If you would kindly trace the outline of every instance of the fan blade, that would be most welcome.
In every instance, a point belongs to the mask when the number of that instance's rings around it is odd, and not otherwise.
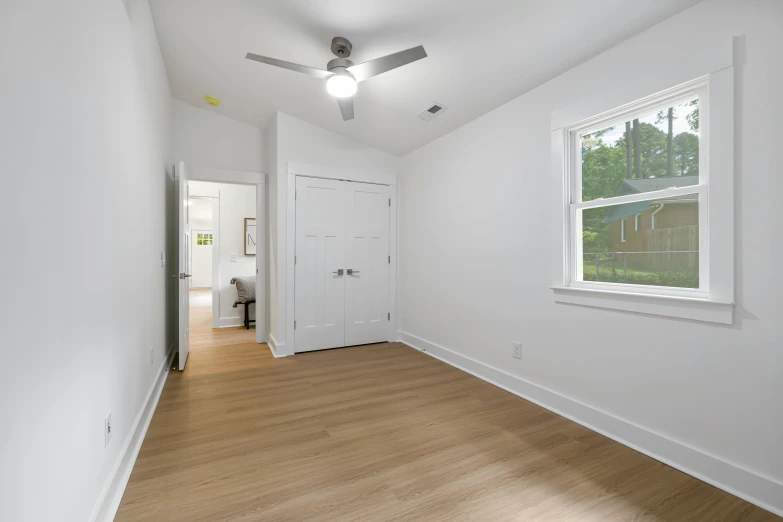
[[[330,72],[294,63],[272,58],[251,53],[247,53],[246,58],[252,60],[263,63],[306,74],[321,79],[326,79],[333,75]]]
[[[343,98],[337,98],[338,103],[344,121],[346,121],[354,119],[354,106],[353,97],[347,97]]]
[[[360,64],[349,67],[346,70],[352,74],[358,83],[360,82],[402,66],[427,57],[426,53],[422,45],[413,48],[395,53]]]

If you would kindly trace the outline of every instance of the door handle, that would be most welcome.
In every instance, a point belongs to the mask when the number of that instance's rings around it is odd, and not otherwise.
[[[359,270],[349,269],[351,268],[347,269],[347,275],[352,275],[361,273],[360,272]]]
[[[180,279],[183,279],[188,278],[193,276],[190,274],[184,273],[180,273],[179,276]]]
[[[343,274],[343,269],[338,269],[338,270],[333,272],[333,274],[335,274],[339,276],[342,276]]]

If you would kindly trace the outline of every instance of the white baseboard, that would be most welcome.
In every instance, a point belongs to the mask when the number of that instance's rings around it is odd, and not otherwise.
[[[115,464],[107,479],[90,518],[90,522],[109,522],[113,520],[118,508],[131,473],[164,386],[173,357],[176,352],[170,350],[160,369],[157,377],[150,388],[142,407],[136,417]]]
[[[285,357],[289,354],[280,349],[285,345],[280,345],[271,333],[268,337],[269,339],[267,343],[272,353],[273,357],[278,358]]]
[[[223,328],[240,326],[244,326],[244,322],[243,318],[238,317],[222,317],[218,319],[217,328]]]
[[[774,479],[746,469],[638,425],[495,368],[405,332],[400,332],[401,342],[525,399],[530,401],[681,471],[778,515],[783,516],[783,485]]]

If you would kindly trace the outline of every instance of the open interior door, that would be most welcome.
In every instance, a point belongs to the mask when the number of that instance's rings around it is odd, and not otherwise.
[[[177,178],[178,188],[177,193],[178,215],[178,304],[178,342],[179,346],[178,363],[178,370],[184,370],[189,351],[189,279],[192,275],[187,272],[189,255],[190,241],[188,229],[189,217],[187,176],[184,162],[179,162],[177,170]]]

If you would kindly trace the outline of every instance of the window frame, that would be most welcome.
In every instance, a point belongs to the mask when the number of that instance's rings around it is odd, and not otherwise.
[[[565,129],[568,142],[566,169],[565,175],[569,189],[567,201],[569,217],[569,225],[566,232],[566,261],[569,267],[566,281],[569,287],[630,293],[699,298],[709,298],[709,254],[707,242],[709,237],[708,206],[707,195],[709,179],[709,91],[707,78],[700,78],[691,82],[590,118]],[[627,203],[660,199],[695,194],[699,197],[699,288],[683,288],[608,282],[588,281],[579,278],[579,274],[583,273],[583,256],[581,236],[582,228],[581,211]],[[637,117],[649,114],[697,98],[699,103],[699,183],[695,185],[665,189],[656,191],[582,201],[582,181],[581,136],[624,123]],[[626,243],[626,231],[622,229],[621,241]]]
[[[626,231],[626,219],[628,218],[622,218],[621,221],[621,242],[623,243],[627,242]]]
[[[733,324],[734,294],[734,68],[730,65],[712,73],[624,104],[612,104],[618,93],[602,93],[601,105],[590,99],[553,113],[552,120],[552,168],[561,203],[561,236],[555,241],[552,289],[556,302],[598,307],[728,324]],[[692,289],[577,280],[577,260],[582,260],[581,223],[576,216],[584,209],[677,196],[695,193],[699,199],[699,289]],[[699,181],[697,185],[581,202],[581,157],[578,137],[690,99],[696,96],[700,99],[700,133]],[[588,108],[597,107],[617,107],[585,118]],[[641,92],[639,86],[634,86],[631,92]],[[578,123],[566,125],[569,120]]]
[[[634,217],[634,231],[637,232],[641,230],[641,214],[635,214]]]

